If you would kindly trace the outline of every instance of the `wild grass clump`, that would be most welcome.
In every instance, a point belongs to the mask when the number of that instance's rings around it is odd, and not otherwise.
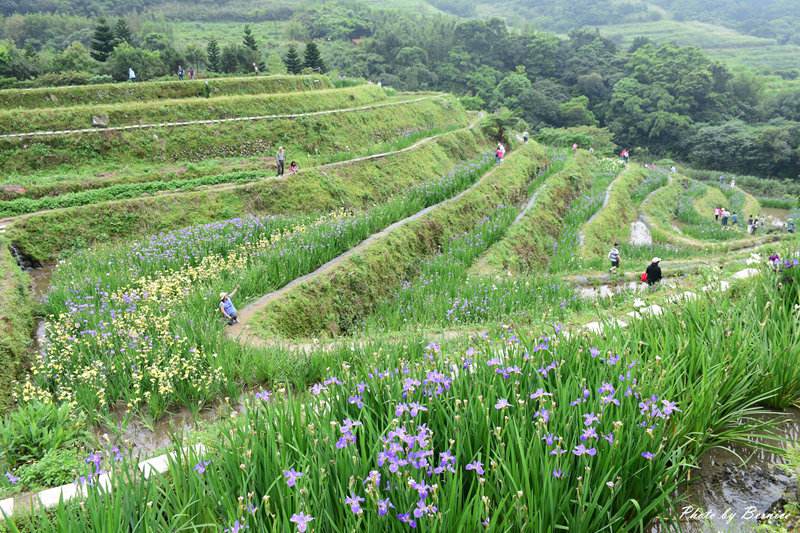
[[[5,412],[12,404],[11,393],[18,377],[27,360],[33,328],[33,305],[30,299],[29,279],[18,266],[9,249],[9,244],[4,238],[0,238],[0,370],[0,413]]]

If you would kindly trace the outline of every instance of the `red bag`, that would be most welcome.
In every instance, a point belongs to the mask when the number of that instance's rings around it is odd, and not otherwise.
[[[647,274],[645,271],[641,276],[641,282],[646,283],[648,280]]]

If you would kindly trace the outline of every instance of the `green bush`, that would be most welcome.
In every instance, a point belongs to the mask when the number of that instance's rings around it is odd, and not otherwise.
[[[16,470],[15,475],[20,479],[19,484],[26,489],[45,488],[63,485],[72,482],[87,470],[83,452],[75,448],[48,450],[41,459],[35,462],[22,465]]]
[[[538,141],[549,146],[567,147],[571,148],[575,143],[582,149],[588,149],[593,148],[597,153],[605,155],[611,155],[615,150],[615,145],[612,140],[613,136],[610,131],[605,128],[600,128],[593,126],[578,126],[567,128],[543,128],[533,137]]]
[[[87,428],[84,415],[72,412],[71,407],[67,404],[58,405],[36,401],[31,401],[23,404],[17,409],[7,414],[0,425],[0,463],[8,469],[14,470],[24,464],[40,461],[49,451],[80,446],[87,436]]]

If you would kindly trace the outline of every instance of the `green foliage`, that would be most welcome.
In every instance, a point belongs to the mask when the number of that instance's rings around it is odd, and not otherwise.
[[[566,148],[570,148],[576,143],[580,148],[588,150],[590,147],[598,154],[610,155],[614,153],[615,146],[612,140],[612,135],[607,129],[590,126],[579,126],[568,128],[544,128],[535,135],[536,140],[546,145]]]
[[[91,43],[92,57],[99,62],[106,62],[114,50],[116,45],[116,39],[112,29],[104,18],[100,18],[95,28]]]
[[[255,38],[249,25],[245,25],[243,33],[243,43],[244,47],[254,52],[258,51],[258,45]]]
[[[20,485],[29,489],[40,487],[44,488],[55,487],[73,482],[86,471],[85,453],[75,448],[58,448],[47,450],[43,456],[35,462],[22,465],[16,470],[15,475],[20,478]]]
[[[208,66],[211,71],[216,72],[220,72],[222,69],[221,57],[221,53],[217,41],[212,38],[208,43],[206,51],[208,60]]]
[[[117,44],[126,43],[133,45],[134,43],[133,35],[125,19],[123,18],[119,18],[113,29],[115,41]]]
[[[163,61],[160,52],[134,47],[126,43],[121,43],[115,47],[105,60],[107,71],[115,81],[126,81],[129,76],[129,68],[133,68],[138,80],[148,80],[167,75],[168,71]]]
[[[325,72],[326,68],[321,56],[319,49],[315,42],[312,41],[307,44],[305,48],[303,67],[321,73]]]
[[[297,49],[294,45],[290,45],[286,56],[283,60],[287,71],[289,74],[293,74],[295,75],[300,74],[303,68],[303,64],[297,51]]]
[[[30,400],[6,415],[0,426],[0,461],[6,468],[15,469],[24,464],[41,460],[49,451],[79,446],[87,436],[86,419],[82,414],[73,412],[71,407],[66,404],[58,405]]]

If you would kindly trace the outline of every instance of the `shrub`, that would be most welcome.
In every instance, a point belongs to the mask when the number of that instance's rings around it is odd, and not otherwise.
[[[83,442],[87,434],[86,420],[82,414],[73,413],[69,404],[56,405],[37,401],[32,401],[24,404],[7,415],[0,425],[0,463],[9,469],[15,469],[24,464],[41,460],[49,451],[74,447]]]
[[[20,484],[27,489],[39,487],[54,487],[72,482],[84,471],[86,467],[82,451],[74,448],[48,450],[41,459],[33,463],[21,465],[14,474],[20,478]]]

